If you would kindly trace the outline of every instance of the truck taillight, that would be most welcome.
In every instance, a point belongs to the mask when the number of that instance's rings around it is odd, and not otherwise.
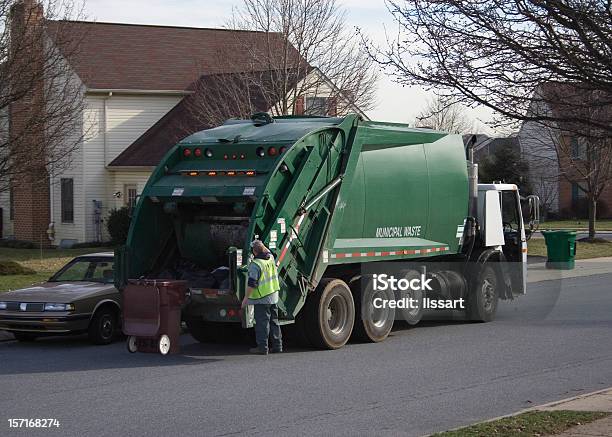
[[[205,156],[209,158],[213,157],[213,153],[211,149],[207,148],[205,151]]]
[[[256,152],[257,156],[262,157],[266,156],[265,155],[265,151],[263,147],[260,147],[256,149]]]
[[[248,176],[255,176],[255,171],[247,171],[246,174]]]
[[[208,174],[208,176],[216,176],[217,174],[217,172],[215,171],[209,171]]]
[[[184,158],[185,157],[190,157],[192,153],[191,150],[192,149],[186,148],[183,151]]]
[[[196,148],[194,151],[194,156],[199,157],[201,157],[202,153],[202,150],[200,148]]]
[[[268,150],[268,155],[271,156],[275,156],[277,155],[277,151],[275,147],[269,147]]]
[[[234,171],[227,171],[226,175],[229,176],[235,176],[236,174],[236,172]]]
[[[287,147],[286,146],[282,146],[279,150],[279,153],[282,154],[287,150]]]

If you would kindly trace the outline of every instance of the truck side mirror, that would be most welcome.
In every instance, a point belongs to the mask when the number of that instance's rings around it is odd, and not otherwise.
[[[528,228],[527,232],[531,235],[538,228],[540,221],[540,198],[536,195],[530,195],[526,197],[527,203],[527,208]]]

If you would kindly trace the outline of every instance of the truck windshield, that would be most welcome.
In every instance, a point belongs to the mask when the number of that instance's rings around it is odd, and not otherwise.
[[[112,258],[77,258],[68,264],[52,277],[49,282],[76,282],[81,281],[96,282],[108,284],[113,283],[114,277],[113,262]]]

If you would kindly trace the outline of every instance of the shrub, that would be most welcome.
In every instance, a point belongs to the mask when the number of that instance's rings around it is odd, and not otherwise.
[[[0,276],[17,275],[27,275],[37,273],[33,270],[25,267],[13,261],[0,261]]]
[[[20,249],[34,249],[39,248],[39,245],[33,242],[20,240],[10,239],[0,239],[0,247]]]
[[[130,215],[130,211],[128,207],[123,207],[118,209],[113,209],[109,214],[107,221],[107,229],[111,238],[112,243],[115,245],[121,245],[125,243],[128,233],[131,219]]]

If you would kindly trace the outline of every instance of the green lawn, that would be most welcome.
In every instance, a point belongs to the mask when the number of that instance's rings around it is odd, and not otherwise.
[[[573,427],[606,417],[610,413],[599,412],[558,411],[533,411],[510,417],[474,425],[456,430],[435,434],[434,437],[532,437],[558,434]]]
[[[578,241],[576,248],[576,259],[587,259],[601,257],[612,257],[612,242],[605,241],[600,241],[593,243],[584,242]],[[545,242],[543,238],[531,238],[528,242],[528,255],[545,256],[547,255]]]
[[[588,220],[554,220],[540,223],[539,229],[565,229],[588,230]],[[612,231],[612,220],[610,219],[596,220],[596,231]]]
[[[0,276],[0,292],[23,287],[46,280],[73,258],[80,255],[98,252],[112,252],[112,248],[105,247],[101,248],[58,249],[43,249],[42,252],[38,249],[20,249],[4,248],[0,247],[0,261],[14,261],[22,265],[35,271],[35,274],[27,275],[20,275]]]

